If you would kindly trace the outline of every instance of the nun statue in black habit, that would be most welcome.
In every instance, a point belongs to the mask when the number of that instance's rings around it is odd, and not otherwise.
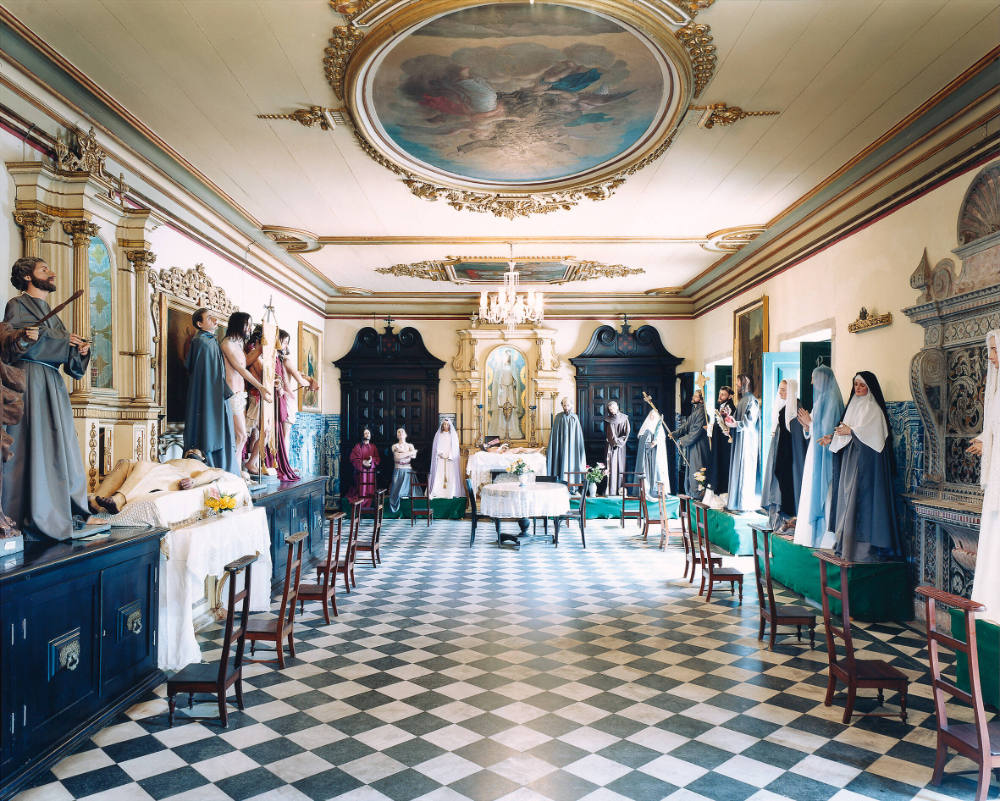
[[[772,437],[763,473],[761,506],[768,514],[770,526],[777,531],[784,531],[794,523],[800,495],[807,444],[801,423],[798,418],[798,381],[791,379],[781,381],[776,402]]]
[[[882,390],[874,373],[863,371],[854,376],[853,389],[840,424],[834,429],[834,435],[819,441],[822,446],[827,439],[833,456],[833,472],[830,501],[829,522],[836,539],[834,549],[838,556],[852,562],[894,561],[902,556],[901,540],[896,518],[893,479],[895,468],[892,434],[888,419]]]

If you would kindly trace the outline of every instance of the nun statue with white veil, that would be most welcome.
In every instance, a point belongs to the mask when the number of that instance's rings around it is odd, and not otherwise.
[[[844,403],[832,369],[824,364],[815,368],[812,373],[813,405],[811,414],[800,407],[798,417],[808,441],[795,529],[794,540],[796,544],[814,548],[832,546],[832,534],[827,536],[830,529],[827,518],[828,500],[832,478],[832,454],[829,448],[819,444],[824,440],[828,441],[844,413]]]
[[[444,419],[441,423],[432,443],[431,460],[428,483],[429,487],[428,498],[450,498],[463,497],[465,493],[462,484],[459,458],[460,454],[458,435],[450,420]]]
[[[851,562],[875,562],[899,559],[902,555],[901,539],[895,512],[895,493],[893,482],[895,467],[892,436],[882,391],[876,376],[872,372],[864,371],[855,375],[852,394],[847,403],[844,415],[828,445],[834,456],[829,518],[835,538],[834,550],[839,557]]]
[[[806,444],[801,423],[798,418],[798,383],[794,378],[780,381],[775,407],[772,429],[773,433],[763,473],[761,505],[768,515],[771,527],[780,533],[791,527],[795,521],[802,483]]]
[[[988,361],[984,400],[983,431],[968,448],[969,453],[980,455],[980,482],[983,489],[983,499],[976,566],[971,599],[985,605],[986,609],[980,616],[993,622],[1000,623],[1000,582],[996,579],[1000,566],[1000,358],[997,353],[1000,348],[1000,329],[994,329],[987,334],[986,341]]]
[[[756,490],[759,473],[759,439],[758,426],[760,414],[760,403],[753,393],[754,387],[750,376],[742,374],[737,376],[737,388],[739,392],[739,401],[732,417],[725,420],[733,439],[730,457],[729,492],[726,508],[731,511],[739,512],[754,511],[760,506]]]
[[[638,432],[636,460],[634,472],[643,474],[647,499],[658,497],[658,484],[662,483],[665,494],[671,494],[667,462],[666,433],[661,414],[654,407],[648,414]]]

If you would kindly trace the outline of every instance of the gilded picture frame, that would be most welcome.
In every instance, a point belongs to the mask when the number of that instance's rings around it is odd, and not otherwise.
[[[320,412],[322,400],[322,332],[318,329],[299,320],[298,327],[297,354],[299,372],[306,378],[313,378],[319,386],[315,391],[307,387],[298,392],[298,411],[303,412]]]
[[[737,375],[745,374],[751,377],[753,388],[753,393],[760,398],[763,375],[763,353],[769,350],[769,328],[768,297],[764,295],[758,299],[738,308],[734,311],[733,334],[733,379],[735,384]]]

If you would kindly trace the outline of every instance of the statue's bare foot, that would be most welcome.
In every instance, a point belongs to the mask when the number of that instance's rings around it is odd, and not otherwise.
[[[95,499],[98,505],[99,505],[112,514],[118,514],[120,511],[115,501],[111,498],[104,498],[99,496],[95,496]]]

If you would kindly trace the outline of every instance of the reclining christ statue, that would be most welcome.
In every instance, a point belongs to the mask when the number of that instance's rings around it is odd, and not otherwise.
[[[115,467],[104,479],[94,494],[88,498],[90,509],[94,512],[106,511],[117,515],[130,502],[154,492],[185,490],[206,485],[231,474],[222,469],[210,467],[198,458],[184,458],[161,462],[120,460]],[[187,451],[186,456],[200,456],[200,451]]]

